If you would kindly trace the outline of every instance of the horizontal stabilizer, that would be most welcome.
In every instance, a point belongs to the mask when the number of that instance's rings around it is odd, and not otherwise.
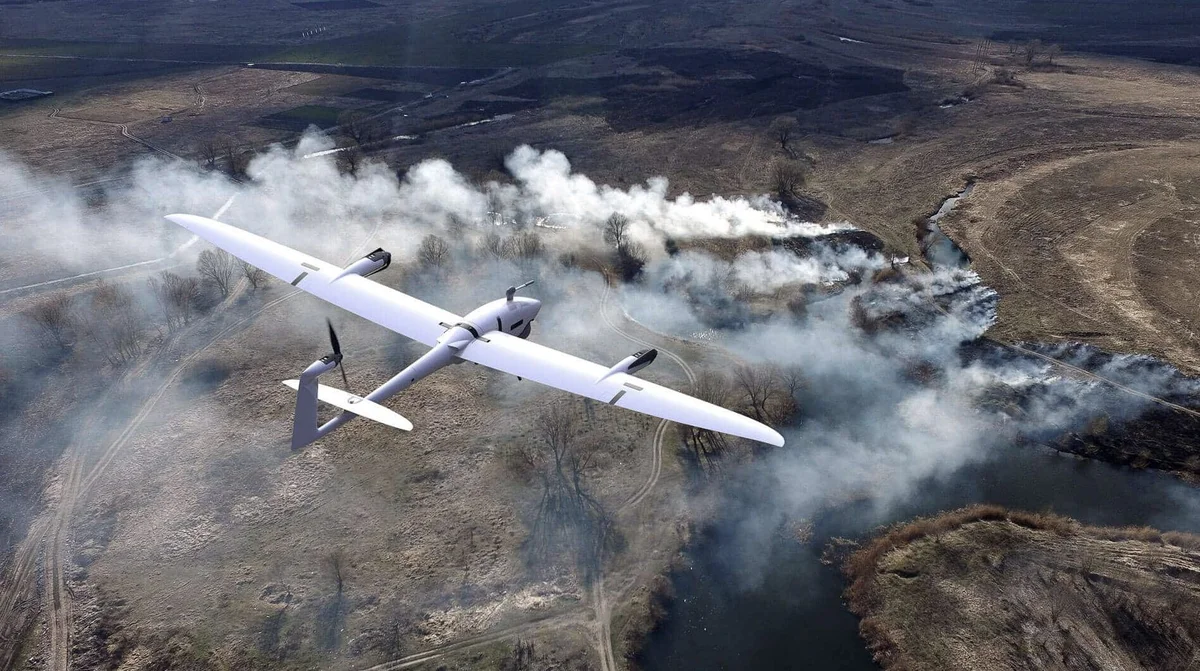
[[[364,398],[352,394],[343,390],[323,385],[317,385],[318,389],[317,396],[319,400],[354,414],[400,430],[411,431],[413,426],[410,421],[389,409]],[[294,390],[298,390],[299,380],[292,379],[283,381],[284,385]]]

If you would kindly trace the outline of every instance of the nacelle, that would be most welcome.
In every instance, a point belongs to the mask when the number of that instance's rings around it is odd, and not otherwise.
[[[658,354],[656,349],[650,349],[637,352],[627,357],[609,369],[601,379],[602,380],[615,374],[622,373],[632,374],[648,366],[654,361]]]
[[[463,317],[463,322],[471,326],[470,330],[478,337],[492,331],[501,331],[517,337],[524,338],[530,334],[530,325],[537,316],[541,306],[540,300],[524,297],[517,297],[511,300],[502,299],[490,302],[472,311]]]
[[[372,275],[383,270],[389,266],[391,261],[391,253],[379,248],[357,261],[346,267],[339,277],[355,274],[365,277]]]

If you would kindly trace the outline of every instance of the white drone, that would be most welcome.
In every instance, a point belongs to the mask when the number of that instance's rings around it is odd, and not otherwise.
[[[598,401],[680,423],[782,446],[785,440],[778,432],[745,416],[633,376],[656,358],[657,350],[638,351],[609,368],[526,340],[540,309],[540,300],[515,296],[515,292],[531,283],[507,289],[505,298],[487,303],[461,317],[366,278],[390,265],[391,255],[380,248],[343,269],[233,226],[200,216],[176,214],[165,217],[240,259],[322,299],[433,348],[365,397],[316,383],[318,377],[340,366],[343,356],[331,324],[329,330],[334,352],[313,363],[297,379],[283,382],[297,391],[292,441],[293,450],[306,446],[358,415],[408,432],[412,423],[378,403],[447,365],[469,361]],[[344,410],[318,428],[316,401],[320,400]]]

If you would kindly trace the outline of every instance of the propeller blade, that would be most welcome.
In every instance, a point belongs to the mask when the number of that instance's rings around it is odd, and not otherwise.
[[[334,329],[330,320],[326,318],[328,330],[333,352],[336,356],[340,356],[341,352],[340,345]]]
[[[344,369],[344,365],[340,362],[339,362],[338,366],[342,376],[343,377],[344,387],[347,392],[351,391],[350,390],[346,373]]]

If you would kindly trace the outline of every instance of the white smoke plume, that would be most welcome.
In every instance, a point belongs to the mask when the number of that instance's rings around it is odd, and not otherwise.
[[[100,203],[90,205],[61,181],[31,174],[13,160],[0,160],[0,191],[28,195],[1,204],[5,223],[0,233],[0,289],[168,254],[188,237],[160,218],[175,211],[210,215],[236,195],[224,220],[333,261],[368,238],[394,253],[398,264],[410,264],[424,235],[442,234],[465,259],[498,219],[524,229],[551,214],[570,224],[560,230],[537,229],[553,255],[524,267],[472,260],[471,271],[494,282],[423,283],[415,276],[409,286],[450,309],[467,309],[494,296],[490,286],[521,272],[556,278],[535,288],[565,295],[570,282],[594,295],[602,285],[598,274],[563,270],[555,256],[583,248],[604,251],[600,226],[614,212],[630,217],[633,236],[652,254],[641,280],[624,288],[619,298],[632,315],[660,330],[683,336],[699,328],[718,328],[720,345],[742,361],[799,367],[807,384],[798,394],[802,421],[784,429],[789,447],[766,456],[757,476],[770,481],[779,516],[803,516],[852,491],[869,491],[880,506],[906,499],[925,479],[950,477],[964,465],[987,459],[997,445],[1027,435],[1042,437],[1075,428],[1100,412],[1133,418],[1149,403],[1095,382],[1065,377],[1045,362],[996,350],[972,354],[963,348],[983,335],[995,320],[998,296],[967,269],[941,269],[933,273],[910,272],[885,283],[871,278],[888,264],[881,255],[833,239],[850,224],[815,224],[790,218],[782,206],[766,197],[669,197],[667,179],[657,176],[627,190],[599,184],[574,172],[563,153],[519,147],[506,160],[512,182],[476,185],[443,160],[425,160],[398,176],[383,165],[368,162],[353,176],[339,172],[327,138],[307,134],[295,149],[272,148],[253,160],[242,185],[183,165],[150,160],[135,165],[122,185],[105,190]],[[1047,353],[1068,358],[1147,393],[1172,396],[1195,394],[1195,386],[1169,367],[1141,359],[1065,350]],[[669,255],[663,241],[748,236],[810,239],[804,256],[778,247],[746,253],[728,262],[698,250]],[[536,339],[580,351],[610,335],[597,331],[594,316],[562,306],[545,310]],[[803,315],[781,307],[778,295],[771,310],[751,303],[784,290],[803,297]],[[987,403],[998,389],[1016,397],[1020,412],[1007,412]],[[772,533],[777,520],[757,517],[746,533],[758,541]]]

